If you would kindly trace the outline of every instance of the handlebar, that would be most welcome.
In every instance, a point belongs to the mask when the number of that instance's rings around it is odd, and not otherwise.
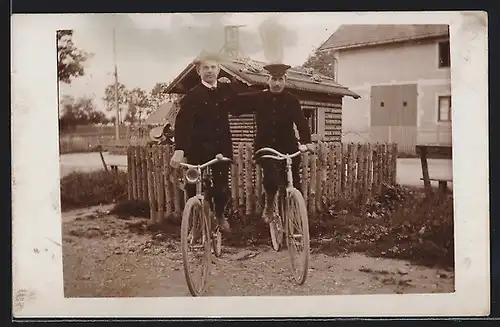
[[[198,165],[194,165],[186,163],[180,163],[181,166],[190,169],[203,169],[209,166],[219,162],[232,162],[233,160],[229,158],[225,157],[221,154],[219,154],[213,159],[212,159],[205,163]]]
[[[278,160],[285,160],[287,157],[292,158],[299,156],[301,153],[300,149],[294,153],[290,154],[284,154],[272,148],[268,147],[265,147],[260,149],[255,152],[256,155],[260,153],[266,152],[270,152],[274,154],[275,155],[263,155],[259,158],[268,158]]]

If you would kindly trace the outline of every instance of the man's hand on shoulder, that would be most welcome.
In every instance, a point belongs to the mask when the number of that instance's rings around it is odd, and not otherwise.
[[[227,84],[231,83],[231,80],[229,78],[225,77],[220,77],[219,79],[218,77],[218,82],[221,83]]]
[[[314,153],[316,149],[316,147],[314,143],[307,143],[305,144],[300,144],[299,146],[299,150],[304,153],[305,152],[309,152]]]

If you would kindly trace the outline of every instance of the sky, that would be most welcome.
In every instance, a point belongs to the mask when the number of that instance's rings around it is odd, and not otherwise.
[[[240,28],[240,46],[243,53],[253,59],[268,62],[278,56],[281,48],[283,62],[294,66],[303,64],[309,55],[333,34],[338,27],[333,18],[327,13],[241,13],[233,14],[217,13],[185,14],[176,13],[172,14],[96,14],[82,16],[84,28],[74,30],[73,41],[76,47],[93,54],[92,58],[85,63],[85,76],[74,79],[69,85],[60,83],[60,96],[69,95],[77,98],[83,96],[93,97],[98,108],[104,108],[103,97],[105,87],[114,82],[113,71],[113,29],[115,30],[116,50],[116,58],[119,82],[130,88],[139,87],[149,91],[158,83],[168,83],[173,79],[202,51],[220,51],[223,45],[225,25],[245,25]],[[263,38],[263,33],[268,36]]]

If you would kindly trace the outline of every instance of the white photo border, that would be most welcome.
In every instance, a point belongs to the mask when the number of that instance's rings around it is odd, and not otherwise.
[[[16,318],[53,317],[281,317],[414,316],[486,316],[490,309],[490,281],[488,153],[488,99],[487,14],[483,12],[451,12],[294,13],[298,15],[330,15],[335,24],[450,24],[452,94],[454,107],[453,114],[453,161],[455,224],[455,292],[447,294],[344,295],[326,296],[159,298],[64,298],[63,286],[58,137],[56,46],[56,29],[85,29],[81,19],[85,14],[36,14],[12,16],[11,70],[12,82],[12,147],[13,231],[13,300],[17,300],[13,313]]]

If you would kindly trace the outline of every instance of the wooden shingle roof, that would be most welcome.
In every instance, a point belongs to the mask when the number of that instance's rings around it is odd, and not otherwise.
[[[445,36],[449,36],[449,26],[436,24],[430,25],[406,25],[402,24],[382,25],[367,24],[365,25],[341,25],[331,37],[320,46],[318,50],[336,50],[383,44],[428,38]]]
[[[347,88],[337,83],[331,78],[326,76],[315,74],[306,70],[300,70],[296,68],[291,68],[287,73],[287,88],[309,92],[341,96],[348,96],[359,99],[359,95],[351,91]],[[262,85],[267,85],[268,75],[263,69],[264,63],[246,58],[227,58],[221,61],[221,70],[247,86]],[[179,74],[165,90],[168,93],[178,93],[182,94],[187,91],[183,88],[179,87],[187,77],[196,73],[194,64],[190,64]]]

